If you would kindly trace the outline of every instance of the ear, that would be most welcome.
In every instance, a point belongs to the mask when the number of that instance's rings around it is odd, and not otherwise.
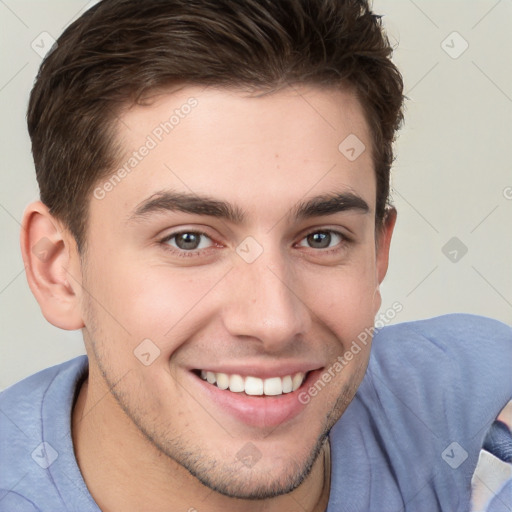
[[[376,248],[377,252],[376,259],[378,284],[381,284],[384,279],[387,272],[389,260],[389,253],[391,240],[397,217],[397,212],[394,207],[390,207],[386,211],[382,224],[377,233]]]
[[[380,227],[377,228],[376,237],[376,284],[377,284],[374,295],[374,314],[376,315],[381,306],[382,302],[380,291],[380,285],[384,279],[388,268],[390,244],[397,216],[397,212],[395,208],[392,207],[387,210],[384,218]]]
[[[39,304],[44,317],[52,324],[57,327],[68,330],[81,329],[84,325],[81,314],[81,264],[74,238],[50,212],[42,202],[38,201],[29,205],[24,212],[20,240],[22,254],[29,286]]]

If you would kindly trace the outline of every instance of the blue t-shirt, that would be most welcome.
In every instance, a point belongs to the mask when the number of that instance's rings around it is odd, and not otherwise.
[[[448,315],[436,318],[386,327],[375,333],[368,369],[355,397],[330,433],[331,455],[331,485],[328,512],[396,512],[400,511],[429,512],[441,511],[466,512],[470,509],[471,481],[487,431],[499,412],[512,397],[512,329],[498,321],[471,315]],[[72,408],[80,384],[87,372],[87,358],[83,356],[40,372],[12,386],[0,394],[0,512],[100,512],[87,488],[75,459],[70,429]],[[491,512],[512,509],[512,482],[508,481],[487,508]]]

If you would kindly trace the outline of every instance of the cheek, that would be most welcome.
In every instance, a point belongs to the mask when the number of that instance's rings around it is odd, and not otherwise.
[[[357,334],[366,327],[373,324],[375,315],[380,305],[380,296],[375,266],[375,258],[367,252],[359,256],[353,265],[342,266],[324,271],[322,276],[315,272],[302,278],[305,294],[308,298],[307,303],[314,311],[317,316],[343,338],[347,339]]]
[[[109,343],[131,347],[130,353],[143,339],[150,339],[158,346],[162,354],[168,356],[177,348],[179,342],[198,329],[201,322],[210,317],[208,292],[222,276],[223,271],[215,269],[177,269],[162,264],[156,265],[119,258],[114,265],[92,265],[87,280],[87,286],[93,299],[91,303],[99,319],[94,323],[101,325],[105,337],[109,338]]]

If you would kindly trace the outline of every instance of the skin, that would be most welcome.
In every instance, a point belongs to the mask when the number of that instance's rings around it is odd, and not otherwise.
[[[155,97],[149,106],[135,106],[122,113],[117,135],[126,151],[120,166],[173,111],[193,96],[199,103],[141,162],[102,199],[91,197],[86,251],[80,259],[72,236],[41,202],[32,203],[24,214],[22,244],[29,283],[47,320],[61,329],[82,329],[90,364],[89,375],[80,390],[73,414],[72,430],[77,460],[90,492],[103,511],[169,510],[248,511],[309,511],[326,509],[321,499],[326,469],[322,457],[325,437],[353,397],[363,377],[368,362],[370,343],[295,417],[276,426],[250,426],[225,412],[202,392],[202,384],[189,370],[207,368],[214,362],[237,366],[308,362],[327,369],[374,320],[381,303],[379,287],[386,273],[395,214],[392,210],[382,228],[375,226],[376,181],[371,152],[371,136],[361,107],[352,92],[299,86],[256,98],[239,90],[187,87]],[[236,205],[245,212],[245,223],[238,224],[210,216],[163,210],[134,219],[132,214],[144,200],[165,189],[205,195]],[[368,204],[368,211],[352,210],[295,221],[289,214],[298,202],[335,191],[357,195]],[[205,231],[198,253],[180,258],[177,238],[166,240],[172,233]],[[349,134],[355,134],[368,149],[351,162],[337,148]],[[143,339],[150,339],[161,353],[148,367],[133,355]],[[235,249],[250,235],[264,251],[249,265]],[[251,468],[241,464],[236,454],[250,442],[262,457]],[[346,240],[333,235],[327,249],[306,235],[329,230],[340,232]],[[51,241],[48,257],[42,262],[29,250],[44,237]]]

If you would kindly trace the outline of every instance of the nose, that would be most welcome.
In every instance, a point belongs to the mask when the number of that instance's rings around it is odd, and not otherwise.
[[[235,257],[235,266],[229,274],[225,287],[226,300],[223,310],[223,320],[225,328],[234,336],[249,337],[259,342],[267,353],[283,353],[309,330],[311,321],[311,312],[306,302],[305,292],[286,257],[279,249],[271,250],[267,247],[255,261],[248,263],[241,258]]]

